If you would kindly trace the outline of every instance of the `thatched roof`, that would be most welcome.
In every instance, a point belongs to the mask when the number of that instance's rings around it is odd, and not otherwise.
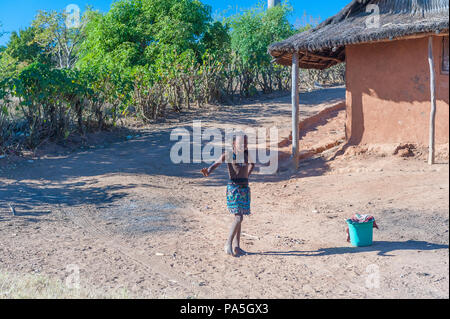
[[[273,44],[269,47],[269,53],[274,57],[276,62],[283,65],[292,65],[292,53],[296,51],[300,53],[300,68],[307,68],[324,69],[345,61],[345,45],[398,39],[420,34],[443,33],[448,33],[449,27],[449,0],[353,0],[336,15],[328,19],[313,29],[299,33],[281,42]],[[380,16],[379,25],[375,26],[367,22],[373,21],[368,5],[378,5]]]

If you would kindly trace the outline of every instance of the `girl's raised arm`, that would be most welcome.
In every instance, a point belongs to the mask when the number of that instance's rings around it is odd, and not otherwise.
[[[205,177],[207,177],[217,168],[225,161],[225,153],[223,153],[219,159],[208,168],[204,168],[203,167],[202,172]]]

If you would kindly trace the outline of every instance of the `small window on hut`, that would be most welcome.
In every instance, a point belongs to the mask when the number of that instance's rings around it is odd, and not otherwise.
[[[442,66],[441,70],[443,74],[449,74],[449,37],[444,37],[443,39],[443,43],[442,62]]]

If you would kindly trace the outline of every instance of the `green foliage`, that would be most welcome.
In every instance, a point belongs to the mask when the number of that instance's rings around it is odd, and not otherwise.
[[[295,30],[288,20],[288,16],[292,12],[292,8],[287,4],[280,5],[267,10],[261,5],[245,11],[241,14],[235,15],[228,19],[231,27],[231,47],[235,54],[239,77],[240,87],[240,91],[246,96],[255,94],[257,86],[261,87],[264,92],[268,93],[273,90],[274,83],[277,83],[280,90],[283,90],[283,84],[280,78],[290,75],[282,68],[271,65],[271,58],[267,51],[267,47],[272,43],[286,38],[294,34]]]
[[[60,68],[72,68],[77,60],[77,54],[81,43],[84,37],[84,27],[86,22],[86,18],[83,18],[80,26],[76,28],[69,28],[66,23],[67,14],[54,11],[47,12],[43,11],[39,11],[32,23],[33,28],[36,30],[33,41],[35,43],[46,49],[46,53],[52,58],[55,65]]]
[[[272,43],[308,29],[310,25],[296,31],[287,19],[292,10],[288,3],[266,10],[262,4],[221,21],[214,21],[211,16],[211,7],[197,0],[117,0],[105,15],[87,8],[84,14],[79,28],[68,28],[65,22],[66,14],[57,12],[39,12],[29,28],[13,33],[7,47],[0,50],[0,153],[9,145],[24,145],[29,148],[34,148],[47,139],[63,141],[73,133],[83,134],[87,131],[103,129],[117,124],[121,118],[131,115],[148,124],[171,111],[178,112],[195,104],[199,107],[209,103],[233,103],[236,98],[290,88],[290,69],[273,64],[266,48]],[[343,76],[342,67],[327,72],[309,71],[302,78],[307,80],[306,86],[314,81],[323,82],[328,80],[339,81]]]
[[[20,30],[19,33],[15,32],[12,32],[7,48],[5,51],[5,55],[9,55],[9,57],[13,59],[18,63],[31,63],[35,61],[43,62],[48,62],[48,58],[45,52],[45,48],[34,41],[35,38],[38,32],[34,27],[30,27],[24,30]]]
[[[170,104],[173,110],[179,111],[184,103],[189,107],[195,92],[194,87],[197,70],[202,64],[202,58],[205,52],[225,51],[229,49],[230,38],[228,32],[228,27],[217,21],[213,22],[211,16],[211,8],[197,0],[122,0],[114,3],[110,11],[104,16],[92,13],[86,26],[86,38],[81,47],[78,67],[83,70],[94,68],[99,71],[98,78],[108,83],[105,95],[109,103],[116,104],[111,101],[111,96],[127,96],[126,101],[121,101],[120,106],[126,113],[131,102],[141,111],[137,112],[144,120],[158,116],[165,108],[148,108],[151,103],[144,95],[153,94],[152,89],[143,89],[145,85],[155,85],[163,89],[158,90],[162,96],[162,104]],[[116,89],[121,94],[115,94]]]
[[[265,11],[264,6],[260,5],[255,8],[245,11],[241,14],[237,14],[229,19],[231,28],[231,48],[238,53],[244,65],[253,68],[257,68],[262,65],[266,66],[270,63],[271,58],[267,53],[267,47],[272,43],[286,38],[294,34],[294,30],[288,19],[288,15],[293,9],[287,5],[277,6]]]
[[[227,54],[231,48],[231,38],[229,32],[230,32],[228,24],[224,24],[218,21],[216,21],[209,25],[205,33],[201,42],[203,48],[202,52],[207,52],[205,51],[216,53],[222,52],[222,54]]]
[[[136,66],[152,65],[162,55],[168,50],[175,50],[180,53],[192,49],[197,55],[202,55],[202,39],[208,31],[218,32],[219,26],[210,27],[211,16],[209,7],[196,0],[121,0],[114,3],[110,11],[104,16],[97,14],[87,23],[87,37],[82,46],[79,66],[103,64],[110,67],[117,66],[125,71],[129,71]],[[208,45],[215,45],[210,41]]]

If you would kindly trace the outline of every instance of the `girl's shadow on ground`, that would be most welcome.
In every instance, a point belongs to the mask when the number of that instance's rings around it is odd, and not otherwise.
[[[376,241],[372,246],[366,247],[340,247],[322,248],[315,251],[295,251],[277,252],[273,251],[256,253],[247,253],[251,255],[280,256],[325,256],[334,255],[351,254],[369,252],[378,252],[377,255],[382,256],[394,256],[396,255],[386,253],[395,251],[408,250],[425,251],[429,250],[448,249],[448,245],[430,243],[423,241],[415,241],[412,240],[404,242],[398,242]]]

